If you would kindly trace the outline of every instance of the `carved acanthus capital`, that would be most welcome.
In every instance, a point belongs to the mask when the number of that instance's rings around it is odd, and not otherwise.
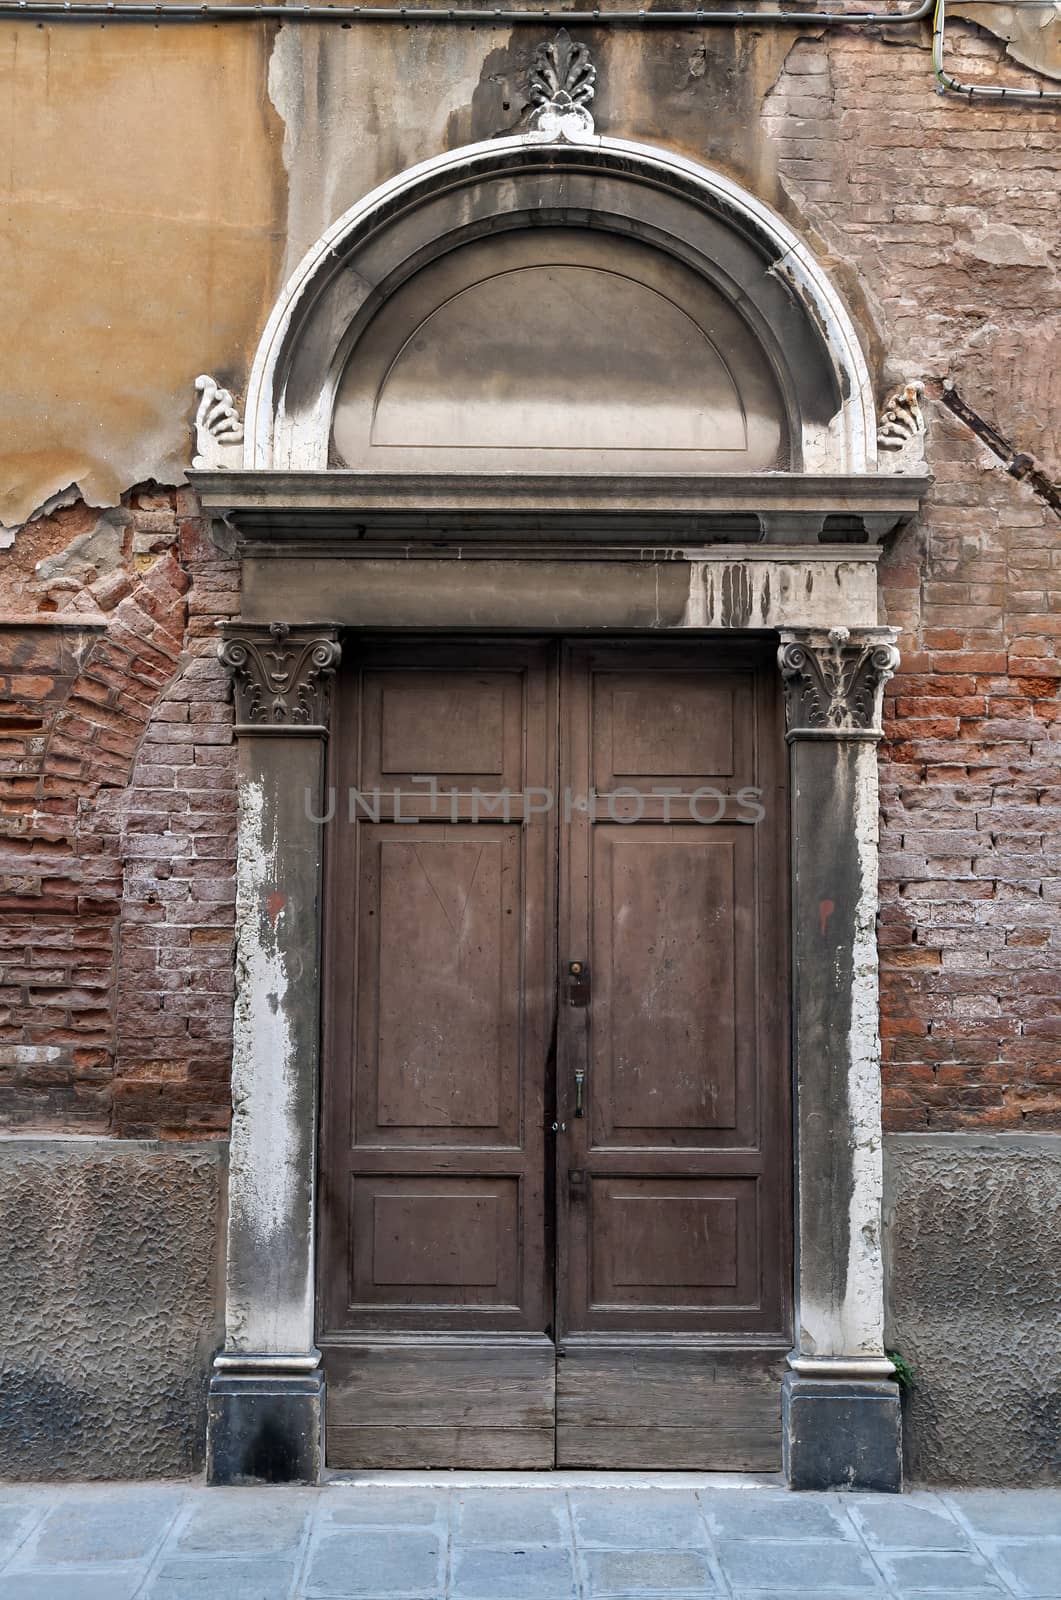
[[[587,45],[574,43],[566,29],[561,28],[553,40],[538,46],[531,68],[529,87],[534,107],[530,119],[530,129],[551,139],[565,138],[575,141],[593,137],[594,121],[589,108],[595,94],[596,69],[591,60]]]
[[[213,377],[203,374],[195,379],[195,388],[200,396],[195,418],[196,450],[191,466],[197,469],[237,469],[243,465],[244,429],[231,392],[219,386]]]
[[[887,467],[892,471],[916,471],[924,467],[926,426],[920,402],[925,390],[924,384],[917,380],[908,380],[890,393],[882,408],[877,437],[878,450],[888,454]]]
[[[896,629],[884,627],[851,630],[838,626],[830,630],[816,629],[783,630],[778,659],[785,690],[788,738],[876,738],[880,736],[883,687],[899,665]]]
[[[292,628],[282,623],[272,623],[266,631],[228,631],[218,647],[218,657],[234,678],[237,733],[321,733],[327,730],[330,681],[339,663],[341,652],[335,633],[317,628]]]

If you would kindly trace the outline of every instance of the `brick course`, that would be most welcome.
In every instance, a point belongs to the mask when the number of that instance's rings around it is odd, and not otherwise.
[[[955,384],[975,412],[1054,475],[1061,450],[1058,341],[1061,277],[1056,225],[1059,115],[935,96],[922,48],[908,31],[886,51],[877,38],[839,34],[797,45],[766,108],[785,192],[881,343],[876,357],[888,379],[927,378],[928,458],[936,483],[923,516],[892,543],[880,572],[888,619],[901,627],[902,667],[888,690],[883,747],[880,935],[885,1127],[891,1130],[1061,1128],[1061,776],[1058,771],[1061,608],[1061,527],[1057,515],[943,406],[943,378]],[[957,19],[948,29],[949,68],[965,81],[1023,82],[995,40]]]

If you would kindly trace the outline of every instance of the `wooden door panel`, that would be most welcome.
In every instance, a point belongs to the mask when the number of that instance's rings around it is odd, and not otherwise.
[[[361,912],[357,988],[360,996],[355,1144],[464,1144],[470,1141],[518,1146],[521,1024],[522,856],[520,828],[484,822],[476,826],[364,824],[361,829]]]
[[[646,1328],[684,1309],[742,1304],[750,1310],[758,1310],[759,1286],[758,1264],[757,1181],[753,1178],[627,1178],[596,1177],[588,1184],[589,1252],[591,1267],[590,1311],[596,1312],[637,1310]]]
[[[773,1470],[779,1462],[781,1354],[789,1342],[789,1139],[785,1033],[785,804],[775,675],[768,648],[667,643],[558,645],[404,641],[362,644],[345,652],[332,776],[361,798],[329,838],[329,968],[322,1112],[320,1338],[328,1377],[328,1464],[339,1467],[545,1467],[557,1465]],[[589,963],[578,994],[557,988],[556,959]],[[551,810],[521,798],[534,789],[571,794]],[[762,790],[761,814],[746,798]]]
[[[557,1465],[590,1469],[634,1468],[774,1472],[781,1466],[780,1386],[787,1366],[780,1352],[673,1345],[604,1348],[570,1342],[556,1368]]]
[[[327,1451],[330,1466],[381,1469],[403,1467],[516,1470],[552,1468],[555,1448],[555,1350],[550,1339],[499,1342],[486,1348],[454,1342],[415,1347],[388,1341],[332,1347],[327,1350]]]
[[[491,1304],[518,1310],[519,1272],[519,1180],[515,1178],[382,1177],[373,1175],[354,1178],[351,1193],[352,1309],[385,1306],[403,1312],[412,1305],[442,1309]]]
[[[591,948],[594,995],[589,1023],[594,1147],[751,1142],[757,1125],[753,1036],[738,1031],[737,1016],[751,1004],[755,970],[754,924],[741,894],[750,874],[753,842],[749,829],[692,824],[600,825],[593,829],[590,866],[593,884]]]
[[[479,785],[485,790],[522,788],[524,685],[518,672],[475,668],[471,657],[442,671],[395,667],[366,674],[364,689],[364,753],[362,769],[364,784],[389,789],[398,780],[411,786],[416,777],[437,777],[441,787]]]
[[[492,1463],[514,1467],[552,1464],[552,1265],[546,1261],[545,1165],[546,1069],[554,993],[554,819],[538,810],[524,820],[519,796],[525,785],[547,786],[555,777],[555,680],[551,652],[539,645],[422,644],[407,642],[364,643],[344,652],[333,772],[342,797],[329,839],[329,972],[322,1123],[320,1342],[328,1378],[328,1452],[333,1467]]]
[[[589,971],[559,1009],[558,1088],[567,1130],[558,1142],[558,1466],[777,1468],[780,1442],[779,1358],[790,1341],[788,1085],[784,1028],[785,805],[776,757],[782,746],[773,663],[763,649],[607,644],[569,646],[561,743],[562,782],[578,795],[593,781],[586,805],[574,808],[561,845],[561,964],[588,961]],[[720,1345],[743,1343],[720,1379]],[[576,1116],[578,1075],[582,1075],[585,1116]]]

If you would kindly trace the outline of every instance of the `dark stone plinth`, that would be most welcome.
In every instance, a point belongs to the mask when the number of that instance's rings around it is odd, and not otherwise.
[[[784,1380],[782,1402],[783,1466],[790,1488],[800,1490],[844,1490],[900,1492],[902,1487],[901,1418],[898,1385],[888,1381],[847,1381],[799,1377],[791,1373]]]
[[[305,1375],[264,1374],[251,1376],[217,1373],[211,1379],[208,1398],[207,1482],[214,1485],[318,1483],[323,1463],[324,1376],[317,1372]]]

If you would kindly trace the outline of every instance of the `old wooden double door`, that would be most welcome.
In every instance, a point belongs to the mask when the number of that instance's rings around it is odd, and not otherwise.
[[[327,1460],[332,1467],[652,1467],[774,1469],[779,1465],[779,1381],[791,1330],[790,1096],[786,1033],[786,827],[783,753],[772,652],[748,644],[452,640],[364,642],[345,649],[332,752],[319,1224],[319,1336],[327,1378]]]

